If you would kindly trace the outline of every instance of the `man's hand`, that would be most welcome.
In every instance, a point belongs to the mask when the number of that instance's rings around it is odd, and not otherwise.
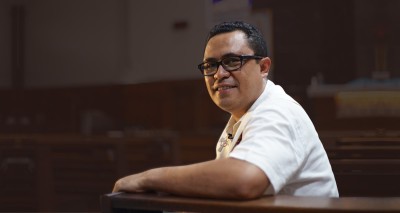
[[[140,182],[141,182],[143,174],[141,173],[137,173],[139,174],[136,174],[124,177],[118,180],[115,184],[113,190],[113,192],[125,191],[134,192],[141,192],[145,191],[141,186]]]

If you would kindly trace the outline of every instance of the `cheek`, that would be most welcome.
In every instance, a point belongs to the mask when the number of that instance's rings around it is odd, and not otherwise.
[[[211,92],[211,89],[214,83],[214,80],[211,78],[207,78],[209,77],[205,78],[205,83],[208,91]]]

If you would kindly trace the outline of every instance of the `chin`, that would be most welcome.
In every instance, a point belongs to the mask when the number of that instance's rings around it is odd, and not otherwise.
[[[225,101],[221,101],[217,103],[216,101],[216,105],[223,110],[229,112],[231,112],[232,107],[233,109],[233,105],[232,103],[228,103]]]

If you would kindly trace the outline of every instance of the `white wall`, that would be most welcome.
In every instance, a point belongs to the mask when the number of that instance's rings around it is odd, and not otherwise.
[[[120,73],[121,56],[123,45],[123,8],[122,1],[108,1],[104,0],[100,1],[86,0],[75,1],[61,0],[37,0],[33,1],[28,1],[26,7],[26,63],[25,74],[27,86],[40,86],[94,84],[112,83],[116,81],[115,76]]]
[[[212,21],[222,21],[219,16],[243,19],[247,13],[246,9],[237,11],[233,5],[242,5],[246,8],[247,1],[236,0],[226,1],[225,8],[233,10],[214,11],[210,0],[159,0],[147,1],[125,0],[2,0],[0,4],[0,31],[7,32],[0,34],[0,45],[5,48],[0,48],[0,87],[11,87],[11,45],[10,14],[5,12],[14,4],[21,4],[25,6],[26,13],[25,36],[25,67],[24,74],[26,87],[64,86],[107,84],[127,84],[143,82],[176,79],[186,79],[203,78],[196,67],[202,60],[205,39],[209,28],[213,25]],[[263,30],[269,29],[267,13],[262,10],[262,17],[258,13],[248,21],[252,21]],[[173,27],[175,22],[187,22],[187,27],[183,29],[177,29]],[[271,32],[265,32],[272,51]]]
[[[120,80],[127,83],[137,81],[147,81],[165,79],[200,78],[201,76],[196,67],[202,60],[205,37],[207,32],[204,15],[205,6],[204,1],[198,0],[172,0],[166,1],[161,0],[157,1],[128,1],[128,47],[128,66],[124,69]],[[177,21],[185,21],[189,24],[186,29],[178,30],[173,29],[173,23]]]
[[[155,1],[113,0],[56,0],[14,1],[10,0],[1,2],[0,9],[0,30],[5,33],[0,34],[0,69],[0,87],[11,86],[10,37],[10,19],[9,14],[5,12],[15,2],[26,6],[25,77],[26,87],[65,86],[119,83],[124,84],[158,80],[171,79],[202,78],[195,67],[202,59],[204,40],[207,32],[204,15],[205,6],[204,1],[171,0],[167,1],[159,0]],[[179,30],[172,29],[174,21],[186,21],[188,25],[187,29]]]

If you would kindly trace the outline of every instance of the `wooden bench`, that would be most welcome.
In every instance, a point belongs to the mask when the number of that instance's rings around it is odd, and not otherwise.
[[[99,195],[110,192],[116,180],[123,176],[156,167],[176,164],[177,150],[176,138],[173,134],[169,136],[161,135],[113,138],[102,136],[60,135],[20,135],[0,135],[0,212],[95,212],[100,210],[98,199]]]
[[[329,158],[335,175],[339,190],[340,196],[377,196],[381,197],[394,196],[400,196],[400,185],[398,181],[400,178],[400,137],[378,137],[343,137],[335,139],[331,142],[331,146],[326,147]],[[323,142],[329,142],[325,140]]]
[[[102,195],[101,200],[101,209],[102,213],[116,213],[161,212],[165,211],[184,212],[196,212],[219,213],[223,212],[270,213],[300,213],[309,212],[313,213],[322,212],[331,212],[340,213],[344,212],[371,213],[400,212],[400,197],[385,198],[359,197],[330,198],[316,197],[273,196],[267,196],[259,199],[246,201],[234,201],[226,200],[204,199],[188,198],[162,194],[141,193],[137,194],[119,193]]]

